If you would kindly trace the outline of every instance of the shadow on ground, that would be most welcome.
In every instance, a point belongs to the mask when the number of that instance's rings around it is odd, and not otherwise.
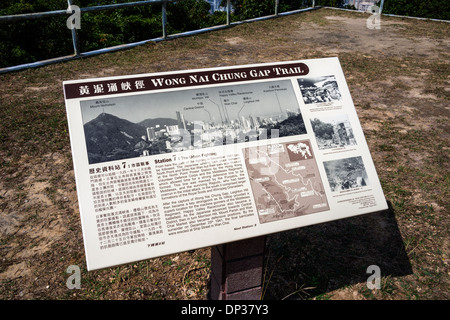
[[[264,299],[295,299],[328,298],[327,294],[335,290],[359,283],[366,284],[373,271],[367,274],[367,268],[372,265],[379,266],[382,279],[408,275],[413,273],[397,223],[392,206],[389,202],[389,210],[320,224],[271,235],[267,239],[264,290]],[[388,290],[385,279],[381,289]]]

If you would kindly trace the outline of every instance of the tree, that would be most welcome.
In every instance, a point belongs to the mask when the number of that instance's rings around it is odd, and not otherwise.
[[[311,121],[312,127],[315,134],[318,138],[325,139],[331,139],[333,136],[334,131],[333,129],[333,125],[329,123],[325,123],[316,118],[312,120]]]

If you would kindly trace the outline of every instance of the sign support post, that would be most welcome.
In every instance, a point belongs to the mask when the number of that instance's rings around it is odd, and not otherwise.
[[[223,244],[211,248],[211,275],[210,300],[260,300],[262,292],[262,282],[266,236],[257,237]]]

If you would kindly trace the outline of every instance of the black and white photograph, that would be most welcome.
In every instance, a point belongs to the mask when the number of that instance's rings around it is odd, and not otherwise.
[[[335,76],[331,75],[329,76],[323,76],[311,78],[301,78],[297,80],[303,98],[304,104],[313,104],[329,102],[340,101],[341,99],[341,95]]]
[[[81,108],[89,164],[195,149],[302,134],[306,133],[304,122],[290,81],[282,80],[256,83],[174,91],[82,101]]]
[[[310,120],[312,127],[319,149],[321,150],[345,147],[347,146],[356,145],[356,141],[354,135],[352,127],[347,114],[341,114],[330,117],[316,117]]]
[[[366,171],[366,169],[361,156],[357,156],[359,157],[354,157],[329,161],[325,161],[324,165],[328,181],[332,192],[362,187],[369,185],[368,177]]]
[[[188,70],[64,81],[64,89],[76,184],[72,191],[79,201],[87,270],[96,270],[190,251],[286,231],[353,216],[387,209],[387,204],[351,98],[344,104],[329,102],[309,107],[303,103],[298,84],[298,78],[334,75],[344,97],[348,96],[346,81],[337,57],[307,60]],[[351,137],[347,121],[351,123],[352,133],[357,139],[358,145],[319,151],[311,122],[316,116],[319,124],[328,129],[332,117],[345,126],[347,137]],[[343,142],[333,141],[337,145],[351,143],[342,135]]]

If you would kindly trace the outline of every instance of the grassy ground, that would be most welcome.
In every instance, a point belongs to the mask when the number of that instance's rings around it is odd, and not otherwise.
[[[320,9],[316,11],[238,26],[221,31],[147,45],[133,49],[0,76],[0,299],[207,299],[211,252],[207,248],[92,272],[86,272],[84,252],[62,88],[62,80],[187,69],[338,56],[347,79],[390,209],[386,211],[294,230],[268,236],[263,299],[449,299],[449,131],[449,37],[450,25],[446,23],[387,17],[381,18],[381,29],[367,29],[365,14]],[[379,265],[382,277],[380,290],[369,290],[366,285],[369,265]],[[77,264],[81,269],[81,289],[68,290],[66,268]]]

